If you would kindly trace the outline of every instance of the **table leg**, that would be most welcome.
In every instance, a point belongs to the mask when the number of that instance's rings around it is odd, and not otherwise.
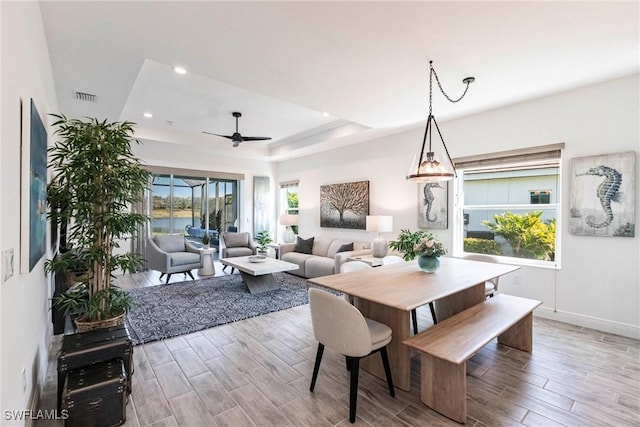
[[[440,322],[476,304],[483,302],[485,298],[485,286],[483,281],[482,283],[444,298],[434,301],[437,321]]]
[[[364,316],[372,319],[389,326],[392,330],[392,340],[387,346],[390,365],[394,386],[406,391],[410,391],[410,375],[411,349],[401,342],[410,337],[410,312],[389,307],[359,298],[354,298],[354,305],[361,311]],[[381,379],[386,380],[384,369],[380,358],[376,354],[361,360],[361,367]]]
[[[250,293],[253,294],[264,292],[272,290],[279,289],[280,287],[279,283],[275,279],[274,274],[266,274],[258,276],[254,276],[241,271],[240,272],[241,276],[244,282],[248,288]]]

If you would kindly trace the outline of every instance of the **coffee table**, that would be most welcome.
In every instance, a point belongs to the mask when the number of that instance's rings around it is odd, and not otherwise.
[[[262,262],[254,262],[248,261],[252,256],[242,256],[244,257],[223,258],[219,260],[223,264],[238,269],[246,286],[252,294],[278,289],[279,286],[272,273],[278,272],[289,271],[298,269],[298,265],[284,261],[268,257]]]

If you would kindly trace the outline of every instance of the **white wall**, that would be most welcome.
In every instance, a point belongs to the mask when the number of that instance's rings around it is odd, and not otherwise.
[[[640,161],[639,102],[639,76],[635,75],[439,124],[450,152],[455,157],[564,142],[562,193],[563,210],[560,220],[568,223],[569,168],[572,157],[631,151],[635,151]],[[571,236],[566,227],[562,229],[561,255],[562,266],[561,270],[527,267],[501,280],[501,289],[505,292],[542,300],[544,305],[535,314],[633,337],[640,338],[640,238],[636,229],[636,238],[614,238]],[[394,239],[401,228],[417,229],[417,187],[404,179],[415,152],[419,150],[423,129],[416,130],[278,164],[278,181],[300,179],[300,234],[304,237],[323,234],[363,239],[374,237],[363,231],[319,228],[319,187],[324,184],[362,180],[370,180],[370,213],[375,214],[389,214],[394,216],[394,232],[384,236],[388,240]],[[436,231],[450,249],[452,245],[452,227]],[[636,173],[636,225],[640,216],[638,190],[640,186],[640,173]],[[450,197],[450,215],[453,202]]]
[[[25,120],[29,118],[29,100],[33,97],[46,129],[50,121],[46,114],[59,111],[54,91],[53,79],[38,2],[0,2],[1,14],[1,99],[0,160],[2,180],[0,187],[1,224],[0,229],[0,250],[13,248],[15,254],[14,275],[6,282],[0,285],[1,351],[1,385],[0,410],[23,410],[29,408],[31,397],[37,395],[38,384],[44,377],[47,365],[48,342],[51,336],[51,327],[49,307],[50,286],[43,270],[44,257],[29,274],[21,274],[19,266],[20,240],[20,101],[22,97],[26,113]],[[7,421],[2,413],[2,425],[23,425],[25,421]],[[26,370],[26,391],[22,389],[22,368]],[[28,214],[21,217],[28,219]]]
[[[215,149],[189,147],[185,153],[185,146],[155,141],[145,141],[140,145],[133,145],[133,153],[148,165],[221,172],[238,173],[245,173],[245,179],[240,185],[239,219],[240,231],[247,231],[253,234],[253,176],[268,176],[271,180],[270,190],[273,203],[270,207],[271,213],[271,236],[275,235],[277,223],[275,215],[277,195],[275,177],[275,165],[269,162],[222,155],[216,153]]]

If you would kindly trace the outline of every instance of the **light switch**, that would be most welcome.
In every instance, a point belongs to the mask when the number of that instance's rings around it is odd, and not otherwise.
[[[14,272],[14,252],[13,248],[3,250],[2,259],[2,283],[6,282],[9,278],[13,276]]]

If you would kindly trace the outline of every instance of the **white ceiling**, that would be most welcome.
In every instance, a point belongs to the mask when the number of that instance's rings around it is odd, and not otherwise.
[[[428,61],[432,59],[445,90],[454,98],[462,94],[464,76],[477,77],[462,102],[451,105],[434,87],[434,113],[440,121],[640,72],[639,2],[410,2],[388,1],[366,2],[212,2],[155,2],[44,1],[41,6],[60,110],[69,117],[87,116],[137,122],[137,136],[143,140],[198,145],[240,156],[252,155],[277,160],[423,125],[428,109]],[[230,140],[203,134],[202,130],[229,135],[236,129],[232,111],[240,111],[239,132],[247,136],[272,136],[272,142],[246,142],[232,149]],[[96,104],[74,99],[75,90],[98,95]],[[177,64],[189,71],[181,76],[171,70]],[[143,117],[144,111],[153,113],[151,120]]]

